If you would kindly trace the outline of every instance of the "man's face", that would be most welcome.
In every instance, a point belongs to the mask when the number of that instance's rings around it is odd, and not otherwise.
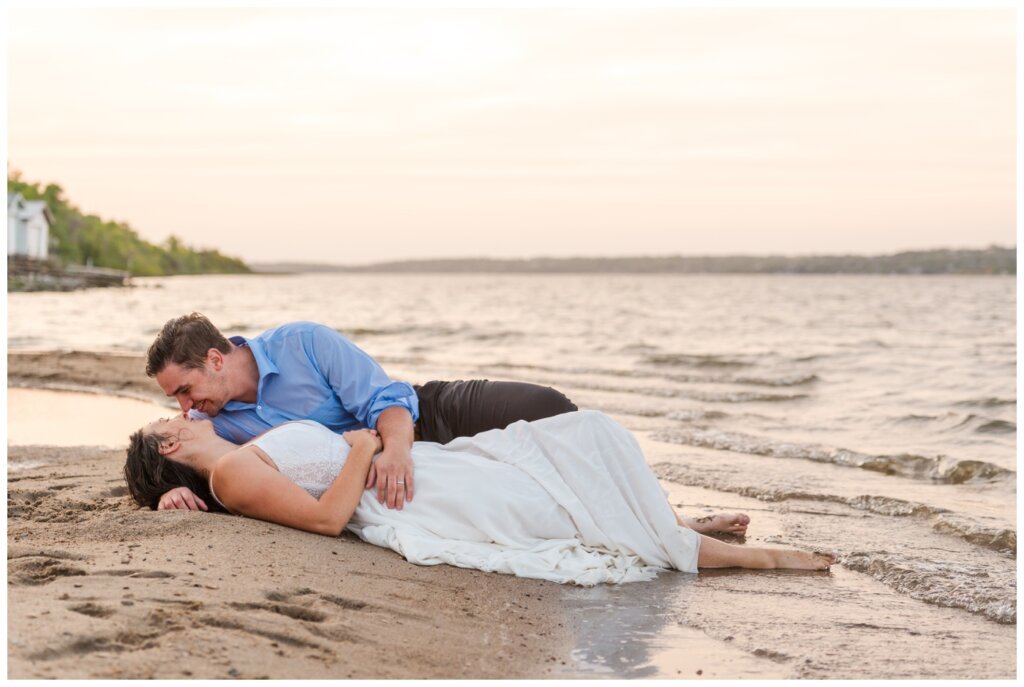
[[[174,397],[184,412],[194,409],[209,416],[216,416],[231,398],[225,373],[219,361],[208,358],[202,368],[187,368],[174,363],[168,363],[164,369],[155,375],[155,379],[167,396]]]

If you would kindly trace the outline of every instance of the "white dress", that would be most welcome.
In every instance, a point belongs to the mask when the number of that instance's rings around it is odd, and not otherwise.
[[[375,489],[365,491],[347,528],[369,543],[392,549],[414,564],[432,565],[441,563],[558,582],[588,585],[650,579],[663,567],[696,573],[699,537],[694,531],[679,526],[662,490],[630,432],[599,411],[579,411],[532,422],[519,421],[506,428],[455,439],[447,444],[416,442],[413,447],[414,499],[399,511],[378,503]],[[349,447],[343,438],[311,420],[283,424],[249,443],[259,446],[283,473],[318,499],[342,469]]]

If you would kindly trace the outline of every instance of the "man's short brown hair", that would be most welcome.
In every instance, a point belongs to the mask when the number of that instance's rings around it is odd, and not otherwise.
[[[225,354],[230,353],[231,345],[219,330],[202,314],[194,312],[167,321],[150,347],[147,354],[146,373],[150,378],[161,372],[170,362],[186,368],[197,369],[204,366],[209,349],[214,348]]]

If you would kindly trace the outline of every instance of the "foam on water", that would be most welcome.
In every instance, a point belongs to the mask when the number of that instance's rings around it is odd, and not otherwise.
[[[718,430],[682,429],[659,432],[655,437],[663,442],[717,449],[764,456],[796,458],[858,468],[888,474],[953,484],[959,484],[972,480],[1015,480],[1015,472],[983,461],[955,459],[947,456],[891,455],[874,455],[846,449],[785,442]]]
[[[678,465],[661,463],[652,466],[660,478],[685,484],[696,484],[771,502],[782,502],[796,500],[843,504],[852,508],[890,517],[913,517],[922,519],[936,530],[992,550],[1012,554],[1016,554],[1016,530],[999,523],[987,522],[979,516],[970,516],[953,512],[941,507],[892,497],[867,494],[849,495],[767,485],[733,485],[714,480],[706,480],[694,475],[692,470]]]
[[[888,552],[871,551],[867,552],[854,552],[843,555],[840,562],[847,568],[868,574],[889,586],[916,599],[941,606],[964,609],[1001,623],[1016,624],[1016,595],[1014,589],[1006,587],[1006,579],[991,580],[989,569],[983,566],[954,566],[948,563],[938,563],[925,559],[905,557]]]

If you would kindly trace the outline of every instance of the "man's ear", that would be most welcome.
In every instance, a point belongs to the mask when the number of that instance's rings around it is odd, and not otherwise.
[[[172,454],[178,450],[181,446],[180,440],[176,437],[168,437],[162,440],[159,445],[159,452],[161,456],[167,456]]]
[[[224,365],[224,355],[217,348],[209,348],[206,359],[212,370],[218,372],[222,370]]]

